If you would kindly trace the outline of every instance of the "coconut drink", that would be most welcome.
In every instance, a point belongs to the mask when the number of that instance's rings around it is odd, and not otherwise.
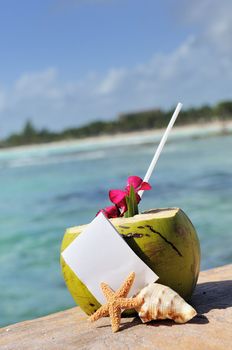
[[[190,299],[196,284],[200,267],[200,246],[196,231],[186,214],[180,208],[167,208],[165,209],[154,209],[144,213],[127,218],[123,217],[110,219],[112,223],[125,240],[125,241],[133,250],[159,277],[158,282],[171,288],[186,300]],[[101,305],[65,262],[61,256],[61,263],[63,276],[67,286],[75,302],[81,307],[84,312],[90,315],[98,309]],[[61,252],[85,229],[86,225],[73,227],[66,230],[61,247]]]
[[[139,176],[132,176],[128,177],[126,187],[121,190],[109,190],[109,198],[113,205],[100,210],[97,214],[102,213],[111,223],[123,240],[131,249],[148,270],[154,273],[158,279],[158,283],[172,289],[172,293],[178,293],[180,297],[189,300],[194,290],[198,277],[200,266],[200,246],[196,231],[192,223],[184,211],[179,208],[169,208],[151,209],[139,214],[138,205],[144,192],[151,189],[149,182],[150,177],[166,141],[169,133],[177,117],[182,105],[179,103],[163,136],[146,174],[143,181]],[[67,229],[63,238],[61,249],[61,263],[62,273],[68,289],[76,303],[79,305],[86,314],[90,315],[94,314],[97,310],[102,309],[100,303],[88,287],[70,267],[62,256],[69,246],[83,233],[88,229],[88,224],[69,228]],[[96,247],[100,254],[104,254],[104,242],[100,242],[102,246]],[[88,242],[85,248],[85,263],[88,258]],[[90,272],[94,274],[95,264]],[[120,272],[120,260],[117,269]],[[92,255],[96,255],[94,251]]]

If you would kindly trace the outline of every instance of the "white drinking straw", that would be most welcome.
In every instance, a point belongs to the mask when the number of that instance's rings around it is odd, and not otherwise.
[[[165,144],[171,130],[173,126],[182,107],[182,103],[178,103],[176,108],[169,123],[165,132],[161,140],[153,158],[148,169],[143,181],[145,182],[149,182],[149,180],[157,162]],[[141,199],[144,191],[142,190],[138,192],[138,193]]]

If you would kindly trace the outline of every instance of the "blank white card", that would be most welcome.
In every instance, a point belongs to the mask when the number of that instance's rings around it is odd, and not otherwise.
[[[130,272],[135,272],[135,281],[128,296],[133,296],[148,284],[156,281],[158,277],[133,251],[127,244],[104,214],[100,213],[74,241],[63,251],[62,255],[65,261],[82,282],[86,285],[89,290],[101,304],[106,301],[100,287],[100,282],[106,282],[113,290],[117,290]]]

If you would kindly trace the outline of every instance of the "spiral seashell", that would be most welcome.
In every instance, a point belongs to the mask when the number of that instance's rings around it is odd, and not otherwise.
[[[141,307],[136,309],[143,323],[148,322],[152,320],[163,319],[171,319],[178,323],[185,323],[194,317],[197,313],[195,309],[187,303],[185,301],[182,297],[170,288],[166,286],[156,283],[151,283],[140,291],[138,295],[139,298],[143,298],[144,302]]]

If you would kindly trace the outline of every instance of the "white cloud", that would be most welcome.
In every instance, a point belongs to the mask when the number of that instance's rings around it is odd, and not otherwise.
[[[34,119],[36,125],[40,127],[47,126],[52,129],[61,129],[68,126],[82,124],[94,119],[112,118],[123,111],[155,107],[169,108],[181,100],[185,106],[216,102],[221,99],[232,98],[231,86],[232,82],[232,22],[229,17],[232,12],[232,3],[226,0],[221,2],[205,0],[188,2],[188,7],[183,7],[182,17],[198,26],[199,30],[187,38],[171,52],[165,54],[161,52],[155,54],[150,60],[139,65],[128,68],[113,68],[104,74],[92,73],[87,75],[83,80],[60,82],[58,71],[52,67],[40,72],[25,73],[8,89],[2,87],[0,91],[0,114],[1,124],[6,126],[2,134],[15,130],[22,126],[26,118]],[[7,118],[5,123],[3,118]]]
[[[126,74],[126,71],[122,69],[111,69],[103,80],[100,82],[98,87],[97,88],[96,92],[101,95],[108,95],[114,92],[119,88],[120,84],[123,80]]]
[[[57,97],[58,90],[54,84],[57,77],[57,71],[53,67],[42,72],[25,73],[15,82],[14,87],[15,96],[19,98],[30,98],[35,96],[38,97],[38,96],[47,98],[50,97]]]

